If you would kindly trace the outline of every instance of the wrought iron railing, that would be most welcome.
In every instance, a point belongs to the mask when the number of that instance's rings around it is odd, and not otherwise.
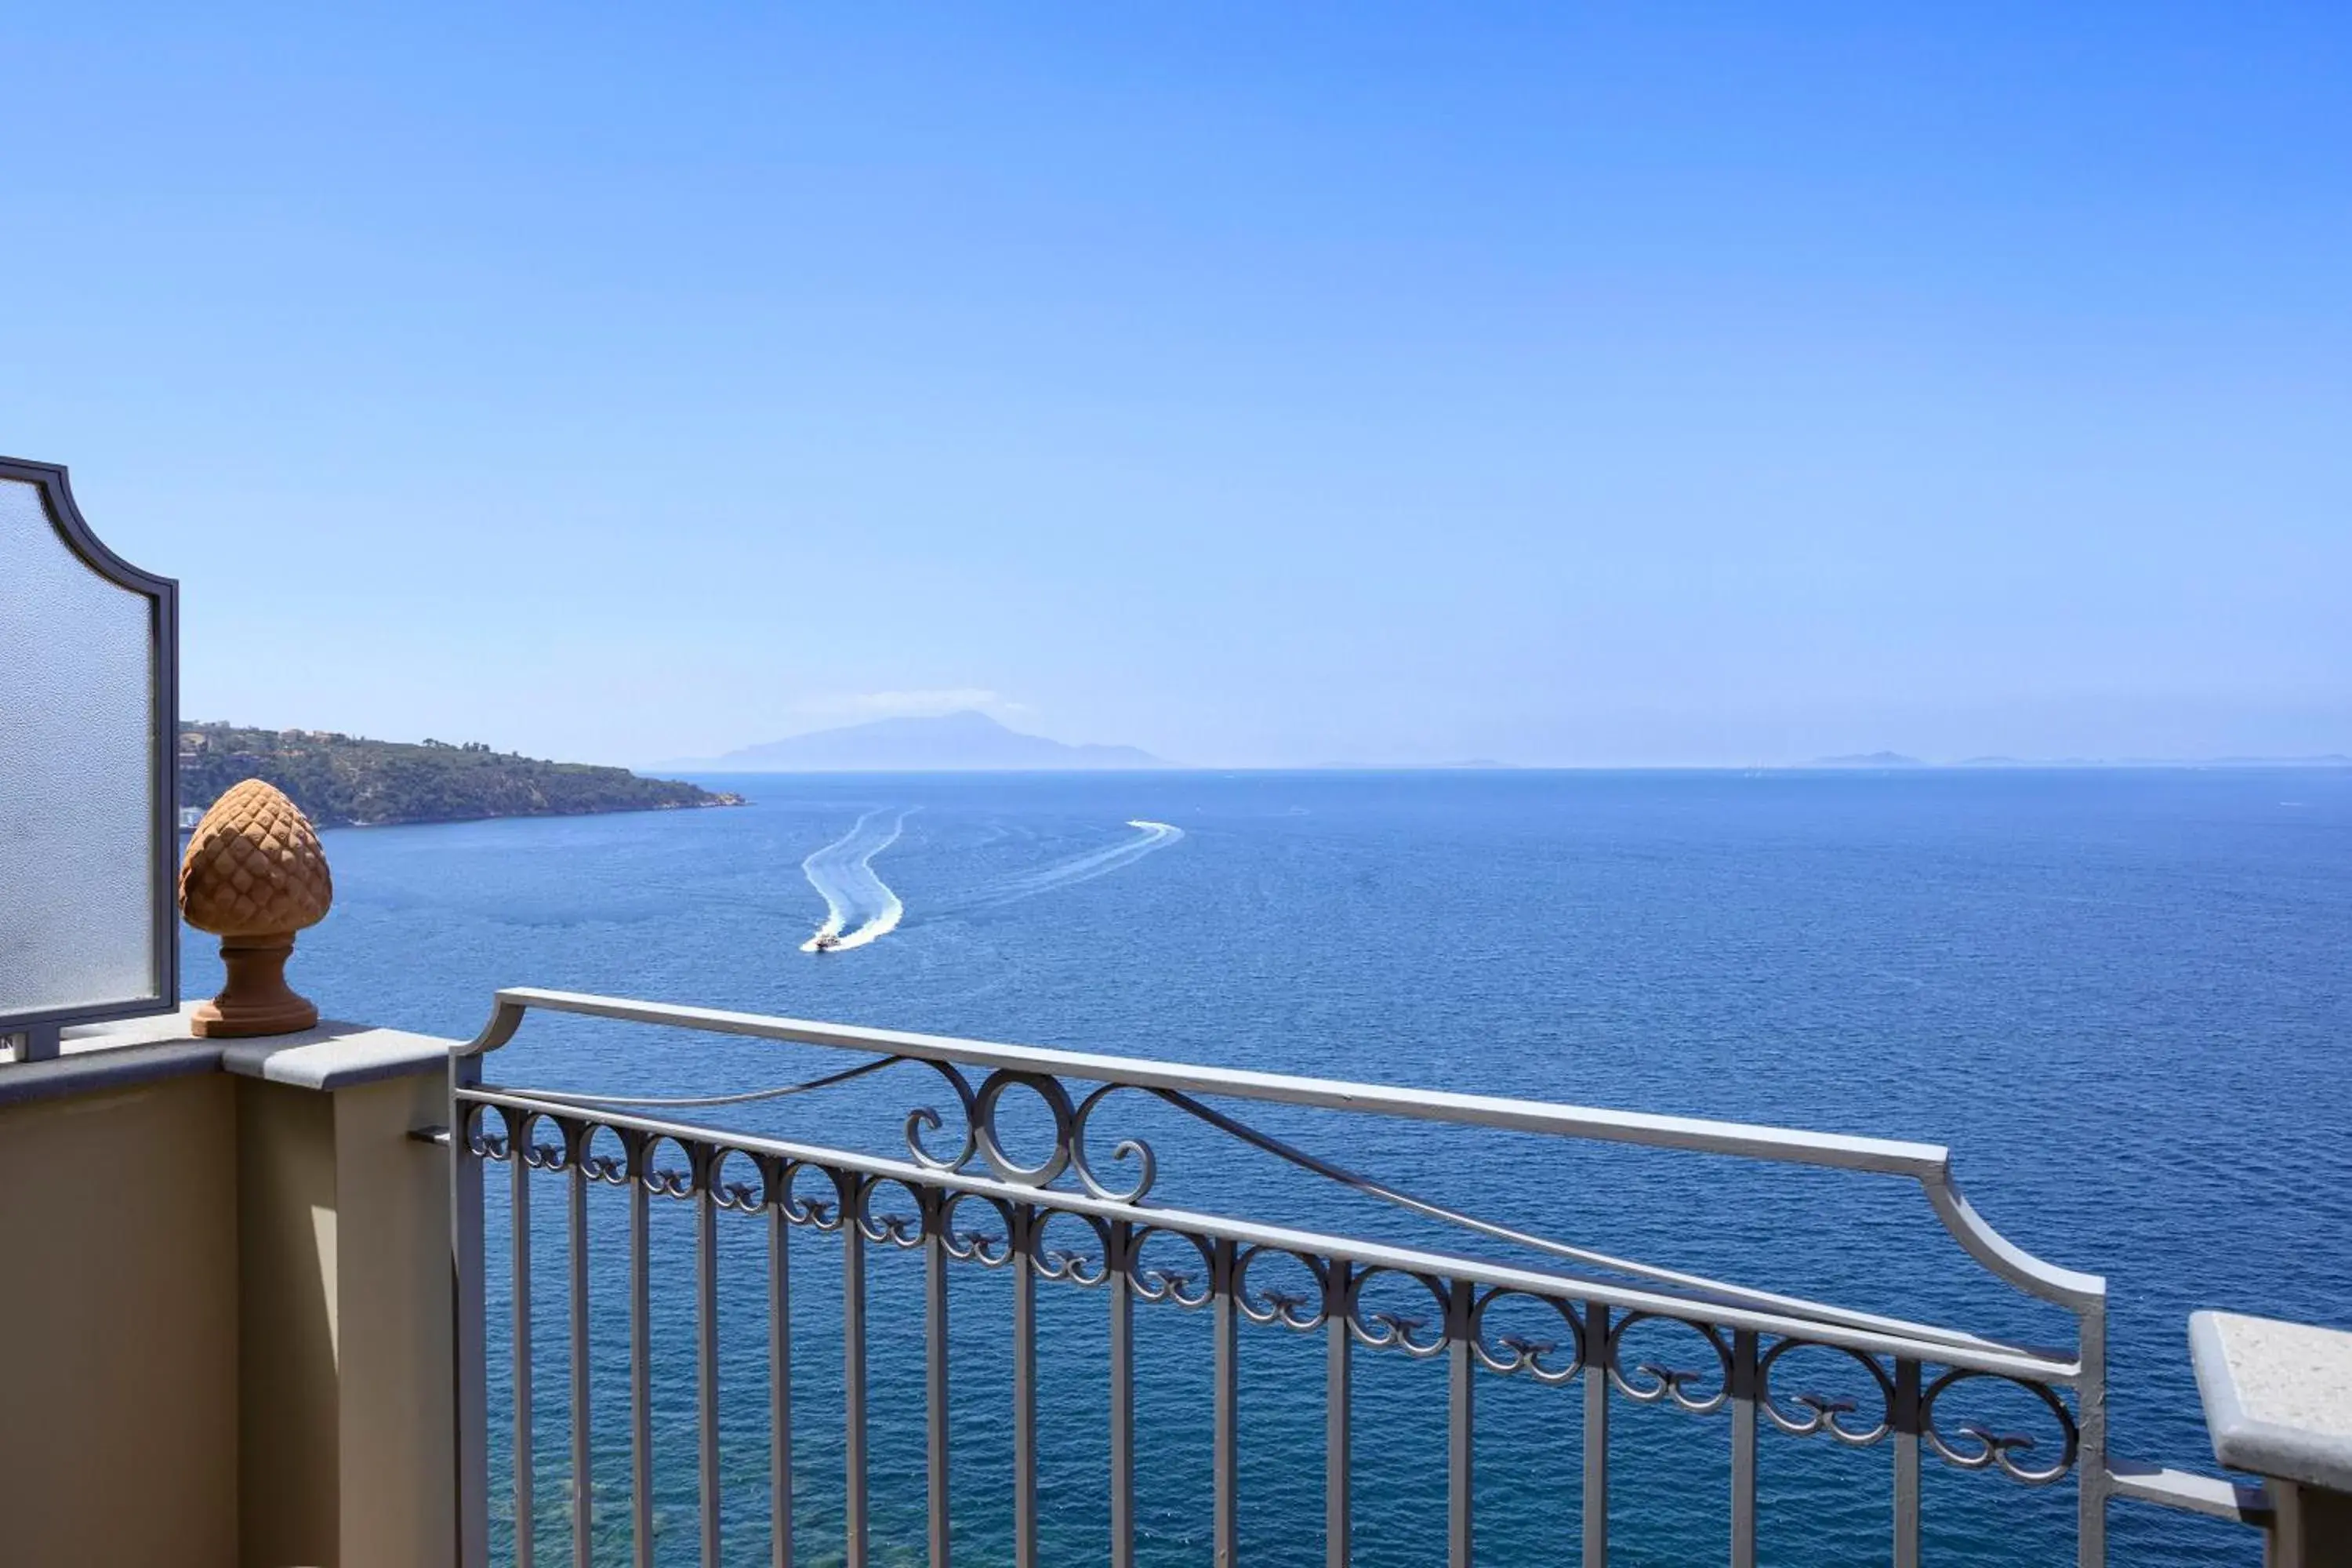
[[[1011,1272],[1013,1556],[1018,1568],[1038,1562],[1038,1280],[1107,1288],[1110,1557],[1116,1568],[1135,1563],[1135,1303],[1206,1310],[1213,1328],[1213,1556],[1221,1568],[1239,1563],[1238,1341],[1244,1322],[1318,1333],[1325,1342],[1325,1559],[1330,1568],[1349,1563],[1352,1512],[1351,1359],[1360,1349],[1444,1362],[1447,1378],[1446,1556],[1454,1568],[1473,1562],[1475,1390],[1484,1373],[1572,1390],[1582,1429],[1582,1563],[1609,1562],[1612,1412],[1621,1402],[1729,1415],[1729,1562],[1740,1568],[1757,1560],[1759,1435],[1765,1429],[1891,1451],[1891,1561],[1904,1568],[1920,1562],[1922,1465],[1932,1462],[2030,1487],[2073,1489],[2080,1564],[2105,1563],[2109,1499],[2119,1496],[2261,1524],[2260,1495],[2204,1477],[2114,1460],[2106,1449],[2104,1280],[2048,1264],[2002,1238],[1969,1206],[1937,1146],[1066,1052],[536,990],[503,990],[486,1030],[452,1058],[456,1274],[459,1309],[460,1563],[487,1563],[490,1504],[484,1167],[503,1163],[511,1180],[509,1371],[515,1562],[536,1562],[530,1193],[535,1173],[563,1181],[567,1219],[571,1546],[576,1568],[593,1561],[589,1215],[591,1188],[614,1186],[628,1194],[630,1540],[635,1562],[651,1563],[654,1540],[650,1200],[684,1199],[694,1210],[697,1465],[701,1562],[721,1561],[719,1216],[740,1215],[765,1232],[769,1560],[784,1568],[793,1553],[792,1231],[827,1232],[840,1242],[845,1563],[868,1568],[867,1247],[906,1248],[922,1255],[929,1557],[946,1568],[950,1542],[948,1300],[956,1264]],[[2059,1351],[1745,1287],[1585,1248],[1414,1196],[1264,1131],[1214,1102],[1234,1100],[1722,1155],[1898,1178],[1916,1184],[1949,1236],[1990,1276],[2072,1316],[2074,1343]],[[808,1081],[737,1094],[665,1099],[489,1085],[481,1068],[535,1009],[863,1052],[866,1061]],[[1536,1266],[1199,1212],[1155,1201],[1157,1158],[1144,1141],[1088,1142],[1097,1110],[1120,1090],[1150,1096],[1202,1125],[1355,1194],[1538,1258]],[[832,1087],[904,1062],[934,1070],[961,1126],[928,1106],[905,1115],[903,1152],[879,1154],[730,1131],[694,1117]],[[1938,1415],[1952,1390],[1987,1380],[2026,1391],[2050,1421],[2041,1438]],[[1843,1352],[1858,1369],[1864,1399],[1837,1399],[1784,1385],[1798,1349]],[[1000,1106],[1016,1089],[1041,1101],[1053,1124],[1050,1153],[1024,1164],[1000,1135]],[[1626,1332],[1654,1320],[1691,1330],[1698,1371],[1635,1358]],[[1557,1325],[1540,1334],[1497,1331],[1490,1309],[1536,1302]],[[1412,1281],[1426,1308],[1382,1310],[1366,1296],[1372,1282]],[[1284,1257],[1304,1267],[1304,1290],[1252,1282],[1253,1268]],[[1092,1246],[1055,1247],[1045,1233],[1059,1218]]]

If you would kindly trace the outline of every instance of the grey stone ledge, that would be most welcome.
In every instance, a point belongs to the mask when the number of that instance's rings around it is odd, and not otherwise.
[[[188,1031],[189,1003],[180,1012],[67,1030],[60,1042],[60,1056],[48,1061],[0,1066],[0,1106],[134,1086],[175,1077],[216,1070],[313,1090],[329,1091],[383,1080],[445,1070],[455,1041],[351,1023],[323,1020],[313,1028],[290,1035],[233,1040],[198,1039]]]
[[[0,1065],[0,1108],[46,1100],[131,1088],[174,1078],[217,1071],[222,1062],[219,1042],[182,1039],[132,1045],[85,1054],[69,1054],[44,1061]]]
[[[2191,1357],[2217,1460],[2228,1468],[2334,1491],[2352,1492],[2352,1331],[2222,1312],[2199,1311],[2189,1322]]]

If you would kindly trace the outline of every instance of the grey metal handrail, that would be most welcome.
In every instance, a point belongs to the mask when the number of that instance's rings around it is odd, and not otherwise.
[[[1035,1563],[1034,1281],[1040,1278],[1112,1287],[1112,1560],[1132,1563],[1132,1301],[1209,1308],[1216,1320],[1216,1549],[1220,1564],[1234,1563],[1235,1331],[1246,1320],[1327,1336],[1327,1562],[1345,1568],[1349,1533],[1348,1361],[1356,1346],[1446,1359],[1450,1373],[1449,1551],[1466,1568],[1472,1538],[1470,1413],[1477,1371],[1584,1385],[1586,1564],[1607,1563],[1609,1405],[1617,1398],[1733,1416],[1732,1563],[1753,1564],[1759,1425],[1895,1451],[1894,1562],[1916,1568],[1922,1449],[1961,1469],[1997,1470],[2028,1484],[2075,1483],[2080,1564],[2105,1563],[2105,1500],[2116,1495],[2247,1520],[2249,1501],[2202,1478],[2109,1462],[2105,1442],[2105,1281],[2041,1260],[1998,1235],[1967,1202],[1937,1145],[1154,1061],[527,988],[502,990],[480,1036],[452,1052],[452,1111],[461,1346],[461,1417],[477,1436],[464,1455],[462,1563],[487,1553],[481,1177],[485,1163],[510,1163],[517,1215],[527,1215],[532,1170],[568,1174],[572,1235],[574,1544],[586,1568],[585,1237],[588,1189],[604,1183],[630,1192],[634,1506],[640,1546],[651,1542],[646,1203],[656,1194],[698,1204],[704,1560],[717,1561],[716,1214],[761,1215],[769,1229],[774,1516],[782,1563],[790,1551],[790,1342],[784,1328],[790,1229],[811,1226],[843,1239],[849,1568],[866,1568],[864,1248],[869,1243],[925,1250],[933,1563],[946,1568],[948,1265],[959,1261],[1014,1271],[1015,1564]],[[1207,1101],[1258,1101],[1896,1176],[1918,1184],[1943,1228],[1994,1277],[2074,1315],[2077,1344],[2059,1352],[1762,1290],[1584,1249],[1420,1199],[1262,1132]],[[1357,1193],[1546,1257],[1540,1268],[1178,1208],[1150,1201],[1157,1161],[1146,1142],[1122,1139],[1105,1174],[1087,1145],[1089,1118],[1119,1090],[1144,1092],[1224,1133]],[[863,1052],[872,1060],[802,1083],[677,1100],[483,1084],[481,1068],[535,1009]],[[928,1066],[956,1098],[961,1133],[929,1106],[907,1114],[903,1158],[750,1134],[671,1116],[812,1091],[906,1061]],[[2025,1437],[1936,1425],[1936,1402],[1954,1384],[1993,1377],[2034,1393],[2060,1427],[2059,1458],[2043,1463]],[[1801,1344],[1839,1350],[1866,1370],[1885,1402],[1874,1419],[1846,1403],[1772,1392],[1775,1364]],[[1621,1359],[1621,1335],[1645,1319],[1683,1323],[1716,1355],[1720,1379]],[[997,1141],[997,1104],[1014,1088],[1041,1099],[1055,1121],[1055,1152],[1036,1165],[1014,1162]],[[1484,1315],[1504,1295],[1549,1303],[1562,1319],[1568,1348],[1491,1339]],[[525,1453],[530,1427],[529,1227],[514,1226],[516,1434]],[[1375,1274],[1418,1279],[1431,1293],[1435,1321],[1366,1311],[1360,1288]],[[1254,1289],[1249,1265],[1265,1253],[1298,1259],[1317,1282],[1313,1297]],[[1142,1263],[1143,1243],[1157,1235],[1190,1242],[1202,1267],[1176,1273]],[[1041,1235],[1054,1215],[1091,1227],[1099,1258],[1045,1248]],[[871,1200],[883,1184],[911,1194],[919,1217],[878,1214]],[[532,1479],[517,1465],[517,1530],[527,1560]],[[1002,1237],[958,1227],[967,1203],[995,1212]],[[756,1184],[722,1179],[730,1155],[759,1173]],[[690,1170],[654,1169],[662,1145],[675,1146]],[[600,1131],[619,1139],[622,1156],[593,1153]],[[809,1173],[831,1202],[794,1190]]]

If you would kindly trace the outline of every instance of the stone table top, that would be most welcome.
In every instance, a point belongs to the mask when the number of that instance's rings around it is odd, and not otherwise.
[[[2189,1331],[2192,1361],[2218,1461],[2228,1468],[2338,1491],[2352,1492],[2352,1331],[2215,1311],[2192,1313]]]

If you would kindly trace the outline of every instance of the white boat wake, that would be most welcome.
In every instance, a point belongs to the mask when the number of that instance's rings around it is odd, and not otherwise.
[[[1015,876],[938,911],[943,913],[991,909],[1108,874],[1184,838],[1184,831],[1171,825],[1136,818],[1126,823],[1138,835],[1117,844],[1057,861],[1037,870]]]
[[[802,952],[817,952],[822,941],[831,938],[826,950],[836,952],[866,945],[897,929],[904,913],[904,904],[871,868],[874,858],[897,841],[911,809],[892,813],[886,807],[866,811],[843,837],[812,853],[803,863],[803,872],[827,905],[827,916],[814,935],[800,947]],[[887,829],[880,826],[886,816],[890,817]]]
[[[882,808],[866,811],[844,837],[812,853],[802,864],[805,877],[827,905],[825,920],[800,948],[803,952],[837,952],[865,946],[900,928],[906,913],[903,902],[872,868],[875,858],[896,843],[912,809]],[[1182,830],[1169,824],[1136,818],[1126,825],[1135,835],[1114,845],[1076,855],[990,886],[972,896],[927,909],[924,919],[999,907],[1111,873],[1184,837]]]

